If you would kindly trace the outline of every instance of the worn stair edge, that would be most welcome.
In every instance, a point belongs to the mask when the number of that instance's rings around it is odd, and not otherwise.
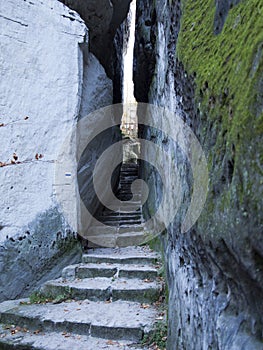
[[[148,265],[156,264],[158,261],[158,257],[138,256],[122,256],[116,257],[109,255],[104,255],[88,254],[84,254],[82,258],[82,262],[85,263],[108,263],[115,264],[134,264],[139,265],[144,264],[142,265],[150,264]]]
[[[92,301],[104,301],[109,300],[116,301],[120,300],[125,301],[133,301],[143,303],[150,303],[159,299],[162,287],[158,282],[142,282],[141,280],[129,279],[122,281],[125,279],[119,279],[113,280],[113,279],[97,277],[96,279],[88,278],[81,280],[79,280],[77,284],[76,281],[72,281],[63,282],[63,279],[60,279],[48,282],[42,286],[41,290],[44,294],[49,295],[55,298],[58,295],[64,295],[68,293],[72,299],[79,300],[83,300],[88,299]]]
[[[88,236],[93,235],[97,235],[108,234],[106,235],[112,234],[116,234],[116,232],[120,233],[137,234],[145,235],[144,231],[143,233],[143,229],[144,229],[142,224],[138,225],[128,226],[127,225],[117,228],[113,226],[108,226],[102,225],[92,226],[90,227],[88,232]]]
[[[31,330],[41,332],[63,332],[66,330],[70,333],[81,335],[85,335],[107,339],[141,341],[144,335],[149,333],[153,329],[154,321],[157,312],[152,306],[151,309],[144,309],[137,303],[117,302],[108,304],[103,302],[97,303],[86,300],[81,303],[74,301],[57,304],[48,303],[46,304],[33,304],[27,305],[28,299],[24,299],[11,302],[7,302],[10,308],[5,307],[5,303],[0,304],[0,323],[19,326],[22,329]]]
[[[62,278],[72,280],[78,278],[82,279],[87,278],[102,277],[106,277],[110,278],[116,275],[120,278],[130,278],[147,279],[145,278],[153,279],[158,276],[158,270],[155,268],[148,265],[136,265],[132,264],[128,265],[103,263],[97,264],[77,264],[68,266],[63,269],[62,274]]]
[[[109,341],[105,339],[97,338],[86,336],[73,335],[68,333],[63,334],[52,332],[35,334],[32,332],[25,333],[20,331],[13,335],[12,335],[0,325],[0,349],[3,350],[81,350],[79,349],[88,350],[103,350],[107,349],[114,350],[126,349],[133,350],[142,350],[141,346],[131,345],[135,342],[129,341]]]
[[[144,233],[138,232],[130,232],[129,234],[125,233],[119,233],[119,231],[118,227],[111,226],[111,227],[116,229],[115,234],[107,234],[105,231],[105,234],[101,233],[102,234],[88,234],[85,238],[99,246],[114,248],[115,247],[125,247],[133,245],[137,245],[145,243],[147,239],[147,237]]]

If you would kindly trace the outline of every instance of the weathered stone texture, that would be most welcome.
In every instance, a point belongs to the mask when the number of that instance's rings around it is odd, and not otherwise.
[[[54,172],[58,153],[67,135],[76,125],[79,116],[112,102],[112,85],[98,61],[92,54],[85,54],[82,48],[88,45],[88,29],[78,14],[70,10],[57,1],[51,0],[43,2],[39,0],[23,1],[8,0],[1,5],[1,77],[0,81],[1,99],[1,125],[0,129],[1,147],[0,162],[9,164],[12,159],[22,163],[0,167],[1,210],[0,227],[1,257],[0,272],[1,278],[0,299],[13,298],[24,294],[40,283],[44,275],[46,279],[57,276],[59,269],[69,261],[73,262],[79,259],[80,249],[79,244],[61,212],[54,191]],[[73,144],[70,161],[74,164],[74,146]],[[77,200],[72,193],[72,201]],[[39,158],[36,154],[44,156]]]
[[[209,194],[204,210],[196,225],[188,233],[180,234],[180,227],[188,204],[192,186],[191,172],[184,156],[180,152],[180,148],[169,142],[163,134],[150,128],[141,130],[142,136],[164,147],[171,154],[172,164],[164,166],[167,172],[165,181],[169,182],[171,165],[177,166],[182,177],[183,198],[182,205],[174,221],[162,238],[165,248],[169,294],[169,326],[168,349],[260,349],[262,337],[262,258],[262,177],[259,172],[262,161],[262,115],[262,96],[260,88],[262,79],[262,39],[259,14],[263,7],[257,2],[236,2],[190,1],[157,1],[147,5],[145,1],[138,1],[139,13],[137,32],[135,76],[135,91],[138,100],[165,107],[181,116],[197,135],[207,156],[210,175]],[[147,165],[143,170],[143,175],[153,187],[146,211],[148,215],[155,211],[162,192],[155,174]],[[156,128],[161,128],[166,121],[154,114]],[[147,58],[141,47],[149,43],[150,52]],[[157,57],[153,67],[143,75],[144,67],[152,67],[152,57]],[[153,15],[157,18],[152,25],[147,26]],[[173,193],[169,204],[173,206],[173,199],[178,194]],[[167,122],[173,128],[173,120]],[[143,84],[139,76],[145,77]],[[219,17],[224,17],[222,22]]]

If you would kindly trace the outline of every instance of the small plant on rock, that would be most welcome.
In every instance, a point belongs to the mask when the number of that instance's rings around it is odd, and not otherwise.
[[[150,349],[159,350],[165,350],[166,348],[167,334],[167,324],[163,322],[159,321],[160,322],[156,322],[154,330],[148,335],[145,336],[142,341],[143,345],[146,345],[150,347]]]

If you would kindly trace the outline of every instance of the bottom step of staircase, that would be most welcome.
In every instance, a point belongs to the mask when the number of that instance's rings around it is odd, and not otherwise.
[[[132,342],[126,341],[115,341],[81,335],[72,334],[64,332],[60,333],[50,332],[47,333],[35,331],[26,331],[21,330],[17,327],[6,329],[0,326],[0,338],[1,342],[0,349],[3,350],[101,350],[105,349],[116,350],[142,350],[143,348],[132,345]]]

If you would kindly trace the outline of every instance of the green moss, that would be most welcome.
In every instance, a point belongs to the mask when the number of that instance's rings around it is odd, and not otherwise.
[[[70,290],[65,290],[67,291],[63,294],[57,295],[55,298],[53,295],[44,293],[40,291],[36,291],[31,294],[29,298],[30,302],[29,304],[41,304],[50,303],[57,304],[65,301],[71,299],[71,295]],[[29,303],[24,303],[27,304]]]
[[[31,304],[35,304],[48,303],[52,301],[52,296],[44,294],[43,293],[39,291],[36,291],[32,293],[29,298]]]
[[[155,325],[154,331],[144,337],[141,344],[151,346],[151,348],[161,349],[165,350],[166,349],[167,331],[167,324],[164,322],[157,322]]]
[[[257,98],[256,84],[262,72],[263,66],[263,54],[260,58],[260,48],[263,42],[263,3],[256,0],[244,1],[230,10],[222,31],[219,35],[214,35],[213,29],[215,12],[215,0],[183,0],[183,14],[177,49],[178,58],[184,63],[185,67],[189,73],[195,73],[196,79],[196,98],[201,101],[203,108],[209,106],[209,118],[218,120],[219,115],[222,121],[221,133],[228,129],[227,141],[236,141],[251,132],[262,133],[263,115],[256,117],[253,105]],[[252,126],[251,119],[255,120]]]
[[[259,166],[262,147],[263,117],[262,109],[263,103],[262,91],[263,53],[263,2],[256,0],[244,0],[230,10],[221,33],[217,35],[214,34],[215,0],[183,0],[181,25],[177,48],[177,57],[183,64],[187,72],[194,78],[195,88],[195,104],[199,108],[201,120],[200,133],[200,140],[207,154],[211,185],[207,203],[207,211],[213,213],[216,207],[219,212],[232,207],[233,203],[239,207],[240,203],[245,203],[252,208],[255,204],[256,215],[260,215],[258,209],[260,197],[255,190],[260,176],[260,170]],[[233,163],[233,174],[229,175],[228,162]],[[218,194],[212,191],[212,187],[219,188],[220,198]],[[222,180],[226,174],[228,177],[226,181]],[[255,192],[252,197],[253,187]]]

